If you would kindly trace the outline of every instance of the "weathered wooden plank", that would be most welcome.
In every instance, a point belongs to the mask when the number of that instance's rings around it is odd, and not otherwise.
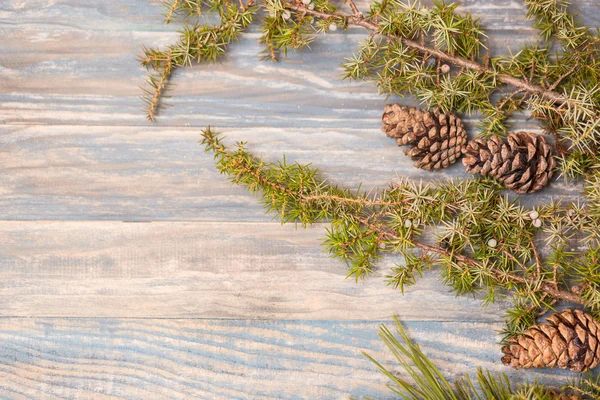
[[[2,40],[0,50],[0,123],[30,124],[137,125],[144,124],[139,88],[146,74],[135,59],[142,45],[165,45],[177,36],[163,31],[173,28],[158,23],[160,9],[145,1],[111,2],[44,1],[28,4],[12,0],[4,3],[0,21]],[[368,128],[367,121],[380,115],[382,98],[371,83],[352,83],[341,80],[340,62],[354,51],[359,40],[366,36],[356,29],[348,33],[338,32],[316,40],[311,50],[300,54],[292,54],[289,60],[279,63],[259,62],[261,50],[257,43],[258,33],[246,34],[240,42],[232,46],[232,51],[221,67],[203,66],[180,72],[173,81],[177,84],[171,102],[175,107],[166,111],[160,120],[163,125],[205,125],[210,123],[226,126],[256,126],[340,128]],[[523,18],[523,7],[520,2],[504,1],[492,4],[479,0],[467,2],[465,8],[476,13],[493,31],[490,35],[491,46],[495,53],[504,51],[509,46],[515,50],[523,43],[537,39],[537,34]],[[51,28],[43,23],[52,14],[62,16],[53,19]],[[598,23],[597,13],[588,13],[587,20]],[[593,6],[584,1],[585,8]]]
[[[163,24],[163,14],[165,9],[154,0],[107,0],[100,2],[89,0],[40,0],[24,2],[20,0],[4,0],[0,6],[0,27],[13,27],[17,25],[36,28],[47,28],[53,30],[77,30],[146,31],[169,32],[173,30],[173,25]],[[459,2],[459,12],[467,12],[482,20],[489,30],[531,31],[530,23],[525,18],[525,8],[521,1],[509,0],[498,0],[491,2],[484,0],[464,0]],[[596,0],[575,0],[571,6],[571,10],[580,16],[589,25],[599,17],[594,14],[597,4]],[[361,10],[367,10],[371,1],[367,0],[356,0],[355,2]],[[348,12],[342,2],[333,1]],[[430,0],[422,3],[431,4]]]
[[[327,256],[319,245],[319,239],[325,236],[324,226],[318,226],[304,230],[272,223],[156,223],[86,222],[0,222],[0,269],[2,276],[0,287],[0,316],[107,317],[275,318],[286,319],[384,319],[395,313],[406,319],[501,321],[502,303],[489,307],[485,313],[472,314],[481,307],[478,301],[465,296],[457,297],[441,284],[435,272],[429,274],[403,297],[399,291],[385,285],[384,277],[394,262],[401,262],[400,258],[390,257],[381,262],[379,273],[357,284],[344,278],[348,268],[342,263]]]
[[[344,279],[345,266],[323,254],[316,238],[324,236],[323,226],[299,231],[270,222],[253,198],[215,173],[210,156],[201,154],[196,127],[211,123],[225,127],[231,140],[249,140],[253,151],[273,161],[286,152],[290,161],[313,162],[330,178],[354,187],[362,180],[367,187],[386,184],[396,173],[417,179],[465,175],[459,165],[444,175],[419,172],[378,129],[383,101],[371,84],[343,82],[337,65],[364,35],[355,30],[326,35],[305,52],[278,64],[258,62],[257,34],[252,32],[232,47],[232,55],[219,67],[198,67],[178,74],[172,104],[157,126],[144,126],[138,87],[146,74],[134,60],[141,44],[165,45],[174,38],[173,27],[160,24],[160,9],[147,0],[36,0],[32,1],[4,0],[0,8],[0,219],[32,222],[0,222],[0,357],[0,398],[248,398],[332,398],[367,395],[385,399],[384,380],[358,352],[364,348],[383,360],[389,359],[377,337],[377,321],[397,312],[430,355],[452,374],[482,366],[500,370],[496,332],[500,327],[502,303],[481,312],[477,300],[453,296],[430,273],[403,298],[377,275],[357,285]],[[521,1],[466,1],[463,7],[479,16],[490,30],[495,53],[537,37],[525,19]],[[40,222],[36,219],[170,220],[145,224],[113,222]],[[598,25],[597,1],[578,1],[588,21]],[[542,195],[572,196],[572,190],[558,184]],[[527,378],[564,379],[553,371],[545,375],[527,374]],[[382,263],[381,275],[395,260],[392,256]],[[220,320],[178,319],[174,317],[216,318]]]
[[[158,5],[158,1],[152,0],[108,0],[101,2],[96,2],[89,0],[40,0],[24,2],[19,0],[4,0],[0,6],[0,27],[11,27],[17,24],[29,27],[41,27],[55,30],[62,29],[71,30],[75,29],[88,30],[139,31],[172,31],[172,25],[162,24],[165,8]],[[478,18],[485,19],[487,26],[491,29],[529,29],[529,24],[525,19],[524,6],[520,1],[510,0],[499,0],[492,3],[481,0],[466,0],[460,2],[460,10],[471,13]],[[594,0],[579,0],[575,2],[574,9],[588,18],[595,18],[584,13],[587,9],[591,11],[596,4]],[[368,0],[357,0],[356,4],[363,10],[367,10],[370,3]],[[347,12],[342,3],[334,1]],[[53,19],[52,16],[61,16]]]
[[[359,40],[364,39],[364,34],[330,35],[312,45],[313,50],[291,55],[288,60],[278,63],[260,61],[261,53],[257,33],[245,36],[232,47],[231,54],[220,66],[206,65],[178,71],[173,80],[175,84],[167,103],[173,106],[165,109],[160,118],[160,125],[202,125],[322,128],[367,128],[369,121],[380,116],[385,97],[378,94],[375,86],[369,82],[352,82],[343,80],[340,62],[353,53]],[[161,33],[72,31],[49,34],[44,31],[19,28],[3,30],[4,39],[0,47],[0,123],[25,124],[146,125],[140,88],[146,77],[146,71],[138,65],[136,57],[142,44],[166,44],[176,36]],[[92,47],[91,51],[83,52],[79,49]]]
[[[364,350],[399,373],[400,369],[377,336],[379,322],[359,321],[247,321],[156,319],[29,319],[9,318],[0,321],[0,396],[8,398],[121,398],[134,399],[157,398],[187,399],[192,398],[287,398],[311,398],[328,399],[367,396],[375,398],[393,398],[384,385],[387,381],[359,351]],[[508,373],[516,379],[522,379],[522,373],[509,370],[498,363],[499,352],[494,331],[500,328],[499,324],[442,322],[438,323],[407,323],[411,337],[417,338],[424,351],[451,377],[466,371],[474,372],[477,366]],[[528,373],[529,378],[557,382],[565,381],[565,374],[546,373]],[[392,326],[387,317],[385,323]]]
[[[160,220],[223,221],[271,221],[273,217],[265,214],[257,199],[241,188],[232,186],[214,167],[212,155],[204,153],[199,143],[200,128],[42,126],[0,126],[0,220],[82,220],[92,219],[137,221]],[[248,141],[250,151],[274,162],[285,154],[289,162],[311,163],[320,169],[329,180],[355,188],[363,181],[363,188],[384,187],[399,176],[409,176],[413,179],[428,181],[453,177],[468,178],[464,168],[458,164],[443,172],[428,172],[416,169],[394,142],[379,131],[379,122],[373,118],[370,129],[286,129],[262,128],[225,129],[226,142],[232,145],[237,141]],[[553,195],[565,199],[577,195],[578,189],[559,179],[539,196],[522,196],[522,202],[535,202]]]

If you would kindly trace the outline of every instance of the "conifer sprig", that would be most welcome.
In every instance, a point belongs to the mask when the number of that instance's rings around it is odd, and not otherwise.
[[[380,326],[379,336],[409,379],[404,378],[395,373],[366,353],[362,352],[389,380],[388,388],[400,399],[405,400],[549,400],[569,399],[588,400],[600,398],[600,375],[587,374],[568,384],[561,387],[553,388],[536,382],[530,383],[511,383],[506,374],[494,374],[479,367],[474,379],[467,374],[462,374],[452,383],[427,356],[416,342],[412,340],[396,316],[393,316],[395,332],[384,325]]]
[[[489,180],[452,181],[429,184],[400,181],[383,190],[353,191],[330,183],[320,178],[317,170],[308,165],[266,162],[251,155],[241,142],[235,151],[229,151],[223,144],[219,134],[208,128],[203,133],[202,143],[208,151],[213,152],[218,170],[229,176],[233,183],[245,186],[252,192],[259,195],[265,207],[284,222],[299,223],[304,226],[320,222],[331,222],[324,245],[331,255],[344,261],[348,266],[348,276],[360,280],[376,270],[377,261],[386,253],[402,255],[403,263],[392,268],[387,277],[388,284],[401,290],[415,283],[424,270],[437,269],[445,282],[458,294],[480,294],[484,303],[494,302],[499,294],[510,292],[515,301],[515,307],[507,313],[506,337],[522,332],[540,314],[546,312],[560,302],[583,305],[600,317],[600,176],[597,172],[588,182],[587,202],[564,204],[553,202],[529,210],[502,195],[500,186]],[[582,237],[587,241],[587,250],[578,252],[572,251]],[[544,253],[538,249],[545,241],[549,251]],[[426,239],[433,235],[437,237],[436,242]]]
[[[265,59],[277,60],[279,55],[308,47],[318,33],[356,26],[367,29],[369,35],[354,55],[348,56],[342,65],[346,78],[374,80],[383,94],[403,95],[410,92],[428,106],[459,113],[479,113],[483,116],[478,127],[481,135],[505,135],[511,115],[516,112],[527,113],[537,118],[547,131],[555,136],[560,155],[562,175],[567,178],[579,178],[590,170],[591,165],[597,164],[600,145],[600,33],[582,26],[568,10],[568,2],[563,0],[524,0],[527,15],[542,32],[542,42],[525,46],[518,53],[491,58],[486,46],[486,35],[478,20],[467,14],[458,13],[456,5],[437,0],[432,6],[425,6],[416,1],[389,0],[373,1],[364,15],[352,1],[346,2],[350,12],[339,10],[327,0],[266,0],[237,5],[226,0],[164,0],[167,22],[179,17],[187,24],[178,43],[165,49],[144,49],[143,64],[154,71],[148,79],[149,87],[145,97],[149,119],[153,120],[173,70],[197,62],[211,62],[222,56],[230,43],[253,22],[255,12],[263,8],[260,42],[265,46]],[[221,22],[217,26],[200,22],[200,16],[205,12],[217,14]],[[554,51],[557,43],[561,51]]]
[[[438,107],[445,111],[471,112],[478,111],[484,115],[480,128],[482,135],[505,134],[507,118],[514,112],[527,110],[540,119],[565,147],[565,153],[573,152],[576,159],[586,158],[584,162],[572,163],[568,154],[562,167],[566,176],[576,176],[583,165],[597,160],[597,150],[600,143],[600,96],[597,86],[600,65],[598,61],[600,37],[577,24],[573,16],[566,12],[566,4],[552,0],[529,0],[528,4],[530,17],[539,17],[537,25],[546,32],[551,32],[566,44],[561,54],[550,52],[550,44],[544,43],[526,47],[515,56],[501,57],[490,60],[487,54],[481,55],[480,50],[485,48],[485,35],[478,22],[468,15],[462,16],[455,12],[456,4],[435,3],[431,8],[414,3],[395,1],[373,2],[367,18],[344,14],[342,24],[362,26],[372,32],[372,36],[362,44],[357,54],[347,59],[343,66],[348,78],[375,80],[383,93],[401,95],[407,92],[414,94],[430,107]],[[312,10],[301,4],[292,4],[288,7],[302,14],[306,13],[334,23],[340,15]],[[455,66],[455,70],[448,68],[442,75],[440,66],[445,63]],[[496,92],[505,93],[493,104],[492,98]],[[554,8],[547,7],[548,3],[554,4]]]
[[[143,89],[144,93],[143,100],[146,104],[147,120],[154,121],[161,101],[168,86],[170,77],[175,69],[190,66],[194,63],[214,63],[225,54],[228,45],[233,41],[252,23],[253,17],[257,9],[253,0],[249,0],[245,3],[236,4],[225,0],[174,0],[162,2],[168,9],[164,19],[169,24],[176,16],[185,19],[193,15],[201,15],[204,9],[217,14],[220,22],[216,24],[206,23],[185,24],[176,43],[164,49],[143,47],[143,55],[138,59],[142,65],[152,72],[147,79],[148,89]]]

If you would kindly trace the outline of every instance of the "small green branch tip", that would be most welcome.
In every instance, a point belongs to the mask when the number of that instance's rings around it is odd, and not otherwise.
[[[504,333],[509,337],[527,328],[538,315],[553,308],[559,302],[583,305],[598,317],[600,309],[600,174],[589,180],[585,203],[564,204],[551,201],[533,209],[528,209],[502,195],[501,188],[494,182],[487,180],[454,181],[432,184],[399,181],[381,190],[353,191],[320,178],[317,170],[309,165],[291,164],[285,161],[270,163],[252,156],[241,142],[234,150],[228,150],[219,134],[208,128],[203,132],[202,142],[206,150],[214,153],[217,169],[235,183],[258,195],[263,205],[284,223],[299,223],[304,226],[319,222],[330,222],[323,244],[331,255],[348,264],[348,276],[360,280],[377,270],[377,262],[386,253],[398,254],[404,262],[392,268],[387,276],[388,284],[403,291],[415,284],[424,271],[432,269],[439,271],[444,282],[458,294],[478,295],[485,305],[508,293],[515,299],[515,307],[507,312],[507,326]],[[581,239],[586,241],[587,251],[568,250],[580,246]],[[537,248],[545,240],[549,250],[543,253]],[[432,233],[438,237],[435,244],[427,244]]]
[[[222,0],[164,0],[166,23],[176,19],[183,21],[184,27],[177,42],[163,49],[144,49],[140,62],[151,71],[144,97],[148,119],[154,120],[174,70],[200,62],[214,62],[225,55],[229,45],[254,22],[258,9],[266,11],[260,21],[260,42],[264,47],[264,58],[274,61],[290,52],[307,48],[317,35],[352,26],[364,28],[369,35],[355,54],[348,56],[342,65],[345,78],[371,80],[377,84],[382,94],[401,96],[409,92],[428,106],[458,113],[478,113],[483,116],[477,127],[481,136],[506,135],[511,115],[522,112],[534,116],[547,131],[555,136],[558,148],[561,174],[568,179],[576,179],[587,175],[593,166],[597,164],[600,145],[600,34],[581,25],[568,11],[568,2],[559,0],[525,0],[527,15],[541,32],[542,40],[538,43],[525,45],[519,53],[491,58],[486,43],[487,37],[479,21],[471,15],[457,12],[457,3],[434,2],[433,6],[425,6],[417,1],[373,1],[364,15],[353,1],[346,2],[347,12],[337,9],[327,0],[263,0],[259,5],[253,0],[238,3]],[[215,14],[220,21],[215,25],[205,23],[198,17],[205,12]]]
[[[521,400],[553,400],[572,397],[583,400],[600,399],[600,375],[585,375],[572,382],[562,386],[554,388],[538,383],[520,383],[512,384],[506,374],[495,374],[477,367],[476,378],[472,379],[467,373],[453,379],[453,383],[444,374],[426,355],[416,343],[410,339],[408,334],[397,317],[393,315],[395,333],[383,324],[380,328],[379,336],[404,372],[406,379],[393,372],[363,351],[363,353],[389,380],[388,388],[402,400]]]
[[[163,4],[166,8],[165,22],[169,23],[176,19],[181,20],[184,24],[177,42],[163,49],[150,48],[142,47],[143,55],[139,57],[139,62],[151,72],[147,79],[147,89],[143,89],[144,93],[142,98],[146,105],[147,118],[153,122],[161,106],[161,102],[165,92],[168,88],[173,71],[179,68],[190,66],[194,63],[214,63],[225,55],[228,45],[237,39],[241,32],[248,28],[252,22],[257,9],[254,5],[254,0],[249,0],[245,3],[235,3],[223,0],[164,0]],[[198,18],[206,11],[215,14],[219,19],[219,24],[201,24],[198,19],[192,24],[189,19]]]
[[[222,155],[226,155],[225,148],[220,141],[220,132],[215,132],[211,130],[210,126],[206,126],[208,127],[202,131],[202,136],[201,145],[205,146],[205,152],[214,152],[216,157]]]

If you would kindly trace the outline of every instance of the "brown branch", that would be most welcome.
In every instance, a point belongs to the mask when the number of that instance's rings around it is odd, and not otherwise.
[[[502,253],[512,260],[515,264],[519,265],[523,270],[523,271],[527,271],[528,269],[524,264],[519,261],[517,257],[516,257],[511,253],[503,249],[502,248]]]
[[[585,305],[586,303],[582,297],[574,293],[555,288],[553,284],[548,282],[542,282],[539,287],[543,292],[554,298],[577,304]],[[417,247],[429,252],[433,252],[437,254],[454,258],[460,262],[473,266],[479,265],[479,263],[473,258],[460,254],[456,254],[440,248],[424,244],[413,240],[412,243]],[[493,272],[498,275],[494,276],[500,283],[504,279],[516,283],[532,285],[536,285],[534,281],[521,276],[494,269]]]
[[[411,242],[414,246],[423,250],[423,251],[437,254],[441,256],[450,257],[467,266],[475,267],[480,265],[478,261],[471,257],[462,254],[458,254],[444,249],[426,244],[412,238]],[[571,303],[585,305],[585,301],[580,295],[560,289],[549,282],[541,282],[538,288],[548,295],[555,299],[563,300]],[[513,274],[494,268],[493,269],[494,279],[501,283],[525,284],[531,286],[536,286],[536,281],[522,276]],[[384,230],[383,235],[390,240],[397,239],[395,233],[389,230]],[[360,219],[362,223],[368,223],[368,220]]]
[[[463,264],[467,264],[471,266],[477,266],[478,264],[476,260],[470,257],[460,254],[454,253],[444,249],[422,243],[413,239],[411,242],[417,247],[427,252],[432,252],[441,255],[454,258]]]
[[[558,78],[549,88],[549,90],[554,90],[560,83],[564,79],[568,76],[570,75],[578,68],[579,64],[578,63],[574,63],[576,64],[570,69]]]
[[[161,95],[165,87],[167,81],[170,75],[173,66],[172,61],[172,55],[171,51],[169,51],[164,67],[159,80],[156,84],[155,91],[153,96],[149,103],[147,119],[150,121],[154,121],[155,119],[157,107],[158,107]]]
[[[396,206],[403,205],[410,201],[410,199],[404,199],[396,201],[390,201],[376,200],[365,198],[357,198],[340,196],[327,193],[317,194],[306,194],[298,192],[294,192],[285,186],[274,182],[268,179],[257,171],[245,166],[240,163],[236,163],[236,165],[241,171],[254,177],[257,181],[274,189],[284,193],[291,197],[296,197],[303,201],[307,202],[322,199],[328,199],[334,201],[349,203],[360,204],[366,206]],[[230,154],[226,152],[224,146],[218,146],[216,142],[213,141],[213,146],[219,154],[232,158]]]
[[[166,15],[165,18],[166,23],[170,23],[172,19],[172,17],[179,4],[181,0],[173,0],[173,2]]]
[[[586,303],[584,299],[580,296],[574,293],[567,291],[562,290],[555,288],[553,284],[549,282],[542,282],[540,285],[540,289],[552,297],[556,299],[562,300],[573,303],[578,304],[585,305]],[[530,284],[534,283],[525,278],[520,276],[511,275],[510,278],[514,281],[518,283]]]
[[[346,2],[350,8],[354,16],[355,16],[359,18],[363,18],[363,15],[358,8],[355,3],[354,0],[346,0]]]
[[[540,290],[554,299],[558,299],[577,304],[586,305],[585,300],[578,294],[572,292],[561,290],[550,282],[540,282],[535,279],[533,279],[509,273],[496,268],[492,268],[493,277],[500,283],[504,283],[521,284],[533,287],[539,287]],[[285,186],[270,180],[259,172],[260,170],[253,169],[243,164],[243,158],[234,163],[240,173],[245,173],[254,177],[256,181],[282,192],[292,197],[300,198],[301,200],[308,201],[316,195],[308,195],[293,191]],[[450,257],[467,267],[479,267],[480,263],[475,259],[466,255],[452,252],[442,248],[426,244],[417,240],[411,239],[412,246],[419,248],[425,252],[434,253],[440,256]],[[393,241],[399,237],[392,230],[384,228],[381,224],[376,224],[370,221],[372,219],[377,219],[385,214],[379,210],[368,217],[357,216],[357,220],[362,224],[370,228],[369,233],[379,232],[378,237]],[[359,202],[367,201],[372,205],[378,203],[389,203],[376,200],[347,198],[334,195],[323,194],[315,196],[326,198],[327,197],[340,201]],[[215,152],[225,157],[232,159],[234,157],[221,145],[213,138],[211,143]]]
[[[291,197],[296,197],[303,201],[307,202],[322,199],[327,199],[340,202],[359,204],[366,206],[395,206],[402,205],[410,201],[409,199],[405,199],[397,201],[391,201],[373,200],[365,198],[359,198],[345,197],[326,193],[309,195],[293,191],[283,185],[275,183],[266,178],[258,172],[244,166],[238,165],[239,168],[244,172],[253,176],[258,181],[284,193]]]
[[[390,40],[400,40],[402,44],[423,54],[428,54],[438,59],[452,64],[459,67],[475,71],[481,73],[488,73],[493,74],[498,81],[540,96],[557,104],[562,104],[567,103],[568,99],[556,92],[515,77],[507,74],[498,74],[491,68],[472,60],[456,55],[451,55],[442,51],[422,44],[404,37],[395,35],[385,35]],[[346,21],[348,25],[353,25],[362,27],[375,33],[379,32],[379,26],[363,17],[339,13],[329,13],[308,9],[303,3],[289,3],[287,2],[283,5],[288,8],[299,12],[309,14],[324,19],[338,19]]]
[[[367,206],[396,206],[403,205],[410,201],[410,199],[405,199],[397,201],[392,201],[374,200],[366,198],[356,198],[339,196],[326,193],[322,194],[305,195],[296,193],[296,195],[304,201],[312,201],[322,199],[328,199],[342,202],[359,204]]]
[[[537,277],[541,277],[542,267],[542,261],[534,241],[532,238],[530,243],[534,254],[534,256],[536,267]]]
[[[242,2],[241,9],[242,11],[246,11],[247,10],[254,5],[256,0],[247,0],[246,4],[243,4]],[[242,0],[240,0],[241,3]]]
[[[276,58],[275,50],[271,42],[269,42],[267,43],[269,50],[269,54],[272,62],[273,61],[277,61],[277,56]]]

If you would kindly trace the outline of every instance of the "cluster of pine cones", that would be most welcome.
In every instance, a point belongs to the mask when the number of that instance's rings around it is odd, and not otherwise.
[[[494,136],[488,140],[478,139],[468,142],[466,130],[461,119],[450,113],[443,113],[438,110],[425,111],[396,104],[387,104],[382,117],[382,130],[389,137],[395,138],[400,146],[412,146],[404,152],[416,161],[415,167],[427,170],[435,170],[448,167],[454,163],[464,154],[463,163],[469,173],[491,176],[503,183],[506,187],[520,194],[532,193],[541,189],[548,184],[556,165],[553,148],[546,141],[544,136],[524,132],[510,133],[506,139]]]
[[[553,149],[543,136],[525,132],[510,133],[506,139],[494,136],[487,140],[479,138],[469,142],[463,122],[453,114],[443,113],[438,110],[425,111],[396,104],[386,105],[382,120],[382,130],[390,137],[395,138],[399,146],[411,146],[405,153],[416,161],[415,166],[427,170],[435,170],[448,167],[464,155],[462,162],[469,173],[488,175],[500,181],[508,188],[522,194],[536,192],[547,185],[556,166]],[[590,315],[580,310],[568,309],[552,315],[545,322],[531,327],[519,335],[510,339],[508,344],[502,348],[502,363],[516,368],[560,368],[578,372],[585,372],[600,365],[600,323]],[[578,395],[556,394],[549,397],[561,400],[583,399]]]

